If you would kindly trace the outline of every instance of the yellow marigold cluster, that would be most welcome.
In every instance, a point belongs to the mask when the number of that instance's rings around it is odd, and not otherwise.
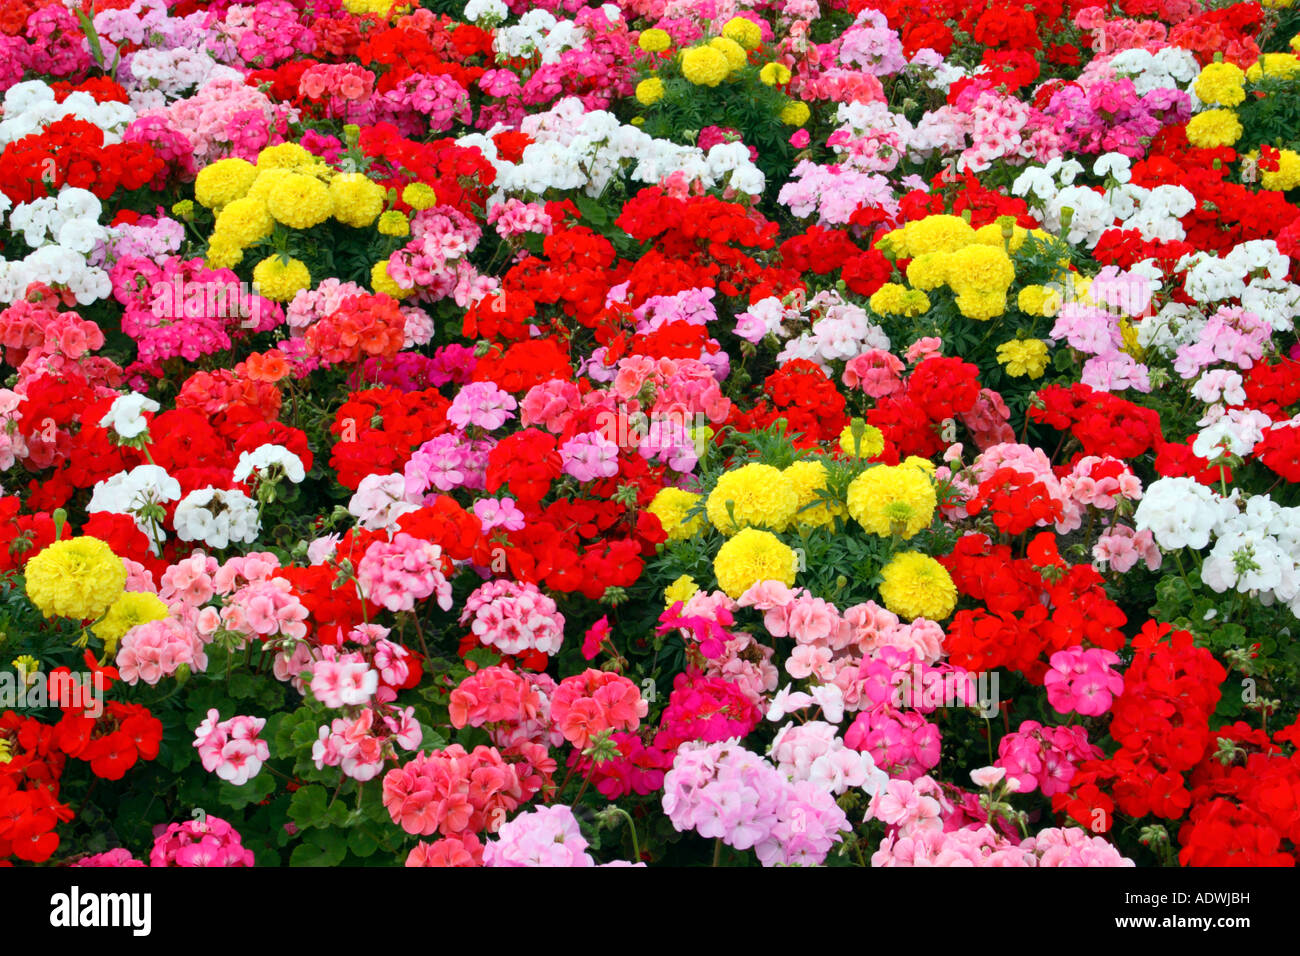
[[[1227,109],[1213,109],[1195,115],[1187,124],[1186,135],[1189,143],[1198,148],[1215,148],[1233,145],[1243,133],[1243,127],[1235,113]]]
[[[1194,83],[1193,89],[1197,97],[1204,103],[1232,107],[1244,102],[1246,73],[1235,64],[1228,62],[1214,62],[1204,67]]]
[[[942,621],[952,613],[956,605],[957,591],[948,571],[935,559],[918,552],[903,552],[895,555],[882,570],[883,581],[879,588],[881,597],[887,609],[905,619],[924,618],[935,621]]]
[[[748,51],[756,48],[762,43],[762,31],[759,25],[751,19],[744,17],[733,17],[724,25],[722,33],[724,37],[731,39]]]
[[[1253,64],[1247,69],[1245,74],[1247,79],[1253,82],[1258,81],[1266,75],[1273,77],[1286,79],[1300,74],[1300,58],[1294,54],[1284,53],[1265,53]]]
[[[1050,317],[1056,315],[1062,304],[1059,292],[1055,290],[1042,285],[1027,285],[1020,290],[1017,300],[1019,310],[1029,315],[1044,317]]]
[[[635,89],[635,96],[639,103],[645,106],[650,106],[662,99],[664,95],[665,89],[663,82],[657,77],[651,77],[639,82]]]
[[[720,589],[733,599],[738,599],[754,584],[762,581],[777,580],[790,587],[795,583],[796,563],[795,552],[772,533],[754,528],[745,528],[722,545],[714,559],[714,571]]]
[[[132,628],[145,623],[166,618],[169,614],[168,607],[156,595],[146,592],[123,592],[112,604],[103,618],[92,627],[93,633],[104,642],[106,651],[109,655],[114,654],[121,638]]]
[[[242,158],[227,158],[218,160],[199,171],[195,181],[195,199],[209,209],[219,209],[245,195],[257,177],[257,167]]]
[[[930,309],[930,300],[923,291],[906,287],[896,283],[885,283],[869,299],[870,308],[878,315],[896,315],[912,317],[923,314]]]
[[[974,243],[950,254],[946,264],[949,288],[956,294],[956,304],[965,317],[983,321],[1005,313],[1007,292],[1015,277],[1014,265],[1004,248]]]
[[[47,617],[57,616],[81,620],[99,618],[123,592],[127,576],[126,566],[104,541],[88,535],[54,542],[28,560],[25,569],[26,593],[33,603]]]
[[[995,221],[975,230],[974,241],[981,244],[1002,247],[1009,245],[1010,252],[1014,253],[1018,251],[1031,234],[1046,235],[1040,230],[1031,231],[1013,223],[1010,239],[1004,237],[1001,225]]]
[[[329,186],[329,193],[332,201],[334,218],[340,222],[356,228],[363,228],[372,225],[382,212],[386,198],[386,189],[361,173],[343,173],[332,177]]]
[[[690,600],[699,590],[698,585],[691,576],[684,574],[673,581],[664,591],[665,608],[670,608],[679,601],[684,603]]]
[[[410,222],[406,215],[397,210],[389,210],[380,215],[377,225],[378,232],[382,235],[393,237],[404,237],[410,234]]]
[[[401,195],[402,201],[416,211],[420,211],[431,208],[437,204],[437,199],[435,191],[425,183],[413,183],[404,187]]]
[[[879,465],[869,468],[853,480],[846,493],[849,514],[869,532],[885,538],[897,532],[902,538],[911,538],[931,523],[937,502],[937,497],[931,477],[921,468],[906,463],[896,466]]]
[[[638,46],[645,52],[655,53],[665,51],[671,44],[671,37],[665,30],[655,28],[642,31],[638,39]]]
[[[397,0],[343,0],[343,6],[348,12],[358,16],[364,16],[370,14],[387,17],[391,10],[395,12],[404,12],[410,9],[410,4],[401,2]]]
[[[332,215],[334,208],[330,188],[317,177],[301,173],[291,172],[272,187],[266,198],[267,209],[275,220],[293,229],[307,229],[322,223]]]
[[[861,427],[860,435],[855,438],[853,424],[844,427],[839,436],[839,448],[847,454],[866,459],[870,459],[880,454],[884,449],[885,442],[883,434],[880,429],[864,423]]]
[[[797,502],[794,520],[796,524],[808,527],[819,527],[832,525],[836,516],[846,514],[844,505],[830,500],[818,493],[827,489],[828,472],[821,460],[809,459],[793,463],[782,471],[782,476],[795,493]]]
[[[769,62],[760,69],[759,74],[760,81],[769,86],[781,85],[789,82],[792,76],[791,72],[785,65],[775,62]]]
[[[709,46],[723,54],[726,59],[731,72],[742,69],[747,65],[748,59],[744,48],[736,41],[725,36],[721,36],[711,40]]]
[[[700,500],[700,495],[670,486],[662,489],[656,494],[647,509],[652,514],[659,518],[660,522],[670,541],[686,540],[696,536],[704,527],[703,517],[698,514],[688,519],[687,515]]]
[[[1300,185],[1300,154],[1292,150],[1284,149],[1279,151],[1278,161],[1279,167],[1276,171],[1261,171],[1261,185],[1266,189],[1284,191],[1288,191]]]
[[[311,277],[307,266],[301,260],[274,255],[260,261],[253,269],[253,281],[255,290],[264,297],[273,301],[285,303],[293,299],[297,292],[311,287]]]
[[[797,506],[797,495],[778,469],[767,464],[751,463],[724,473],[716,483],[706,502],[706,513],[710,522],[724,534],[731,535],[748,526],[761,526],[777,531],[785,530],[794,516]]]
[[[904,227],[886,235],[891,248],[899,258],[911,258],[928,253],[954,252],[974,242],[974,230],[962,217],[949,215],[934,215],[910,222]]]
[[[1035,339],[1007,341],[998,346],[996,354],[997,360],[1004,368],[1007,374],[1012,377],[1028,376],[1032,379],[1040,378],[1045,373],[1048,359],[1048,346],[1043,340]]]
[[[731,68],[725,55],[713,47],[705,45],[689,48],[682,52],[681,65],[683,76],[694,85],[716,87],[730,74]]]
[[[785,125],[801,127],[811,118],[811,111],[808,105],[802,101],[793,101],[785,106],[779,114],[779,118]]]

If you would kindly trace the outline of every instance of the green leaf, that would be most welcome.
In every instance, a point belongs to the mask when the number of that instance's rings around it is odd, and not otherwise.
[[[301,788],[294,793],[290,803],[289,816],[300,828],[319,827],[326,813],[328,802],[328,794],[322,785],[310,785]]]
[[[341,863],[347,854],[347,838],[342,834],[331,831],[317,831],[307,835],[303,843],[293,849],[290,859],[290,866],[301,867],[333,867]]]
[[[259,803],[275,791],[275,779],[271,773],[265,771],[241,786],[236,786],[224,780],[218,788],[218,798],[222,804],[237,810]]]

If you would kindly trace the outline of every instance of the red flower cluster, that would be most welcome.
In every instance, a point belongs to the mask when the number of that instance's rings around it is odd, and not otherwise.
[[[343,486],[354,490],[367,475],[400,472],[412,454],[420,445],[450,428],[445,415],[451,403],[435,389],[407,393],[390,387],[351,392],[348,399],[337,411],[329,432],[340,437],[331,450],[330,465],[337,473],[337,479]]]
[[[133,142],[105,145],[103,131],[92,123],[69,116],[56,120],[41,131],[14,141],[0,151],[0,190],[15,204],[54,194],[66,186],[88,189],[101,199],[108,199],[119,187],[129,190],[143,188],[164,166],[146,143]]]

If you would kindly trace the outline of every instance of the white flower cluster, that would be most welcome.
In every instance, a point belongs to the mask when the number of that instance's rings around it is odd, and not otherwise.
[[[506,19],[509,13],[507,5],[501,0],[469,0],[464,9],[464,19],[469,22],[478,24],[482,19],[486,24],[501,23]]]
[[[860,306],[844,301],[836,291],[826,291],[816,294],[806,308],[817,312],[822,316],[797,337],[788,341],[777,357],[777,365],[795,359],[808,359],[830,373],[832,361],[845,361],[872,349],[889,350],[891,345],[888,335],[870,320],[868,313]]]
[[[1074,160],[1053,159],[1043,166],[1028,167],[1012,184],[1012,192],[1043,208],[1043,228],[1059,236],[1062,230],[1062,210],[1068,207],[1072,212],[1069,229],[1064,238],[1071,243],[1081,243],[1091,248],[1105,231],[1115,227],[1139,230],[1145,240],[1182,240],[1186,236],[1179,220],[1195,208],[1195,196],[1189,191],[1177,185],[1164,185],[1148,189],[1129,183],[1129,160],[1120,153],[1107,153],[1098,158],[1093,168],[1096,175],[1113,177],[1119,184],[1103,195],[1087,187],[1074,185],[1074,180],[1086,167]]]
[[[117,102],[97,103],[90,94],[80,91],[70,94],[62,103],[58,102],[53,89],[42,81],[34,80],[16,84],[8,89],[3,99],[3,118],[0,122],[0,147],[39,131],[52,122],[69,115],[92,123],[104,131],[104,145],[121,143],[121,135],[136,116],[136,112],[128,105]]]
[[[140,530],[148,537],[154,554],[159,554],[159,542],[163,535],[160,520],[148,513],[156,505],[161,506],[181,498],[181,488],[179,482],[168,474],[164,468],[156,465],[140,465],[127,472],[120,472],[105,480],[95,483],[87,509],[88,513],[107,512],[131,516]]]
[[[507,59],[539,54],[543,65],[557,62],[564,51],[571,49],[581,49],[586,45],[587,31],[573,21],[558,19],[545,9],[535,8],[525,13],[516,24],[496,29],[494,36],[494,49],[499,63]],[[468,18],[471,6],[484,8],[483,13],[491,12],[493,3],[500,0],[472,0],[465,10]],[[611,23],[620,16],[616,7],[605,5],[602,9]],[[504,10],[506,4],[500,3],[500,7]]]
[[[128,90],[131,106],[138,111],[163,108],[170,101],[178,98],[202,85],[212,73],[217,64],[209,51],[179,47],[172,49],[144,49],[132,54],[123,84]]]
[[[1159,546],[1165,551],[1188,547],[1202,551],[1214,540],[1214,545],[1202,563],[1201,580],[1219,594],[1234,589],[1257,598],[1265,607],[1279,601],[1287,604],[1294,615],[1300,616],[1300,570],[1295,562],[1300,553],[1300,508],[1279,506],[1267,495],[1253,495],[1243,501],[1235,489],[1227,499],[1189,477],[1162,478],[1150,484],[1134,515],[1136,530],[1150,530]]]
[[[1160,88],[1184,88],[1200,73],[1200,65],[1191,51],[1175,46],[1168,46],[1154,53],[1141,48],[1127,49],[1115,54],[1108,64],[1110,70],[1119,76],[1129,78],[1133,83],[1136,93],[1140,96]]]
[[[175,510],[173,523],[177,536],[183,541],[201,541],[209,547],[223,549],[234,543],[252,544],[260,534],[260,523],[256,503],[238,490],[222,490],[210,486],[189,492],[178,504]]]
[[[1207,252],[1197,252],[1184,257],[1175,268],[1187,270],[1184,289],[1188,296],[1201,303],[1213,303],[1236,299],[1247,309],[1268,320],[1276,332],[1287,332],[1293,328],[1295,318],[1300,312],[1300,287],[1287,281],[1291,258],[1279,251],[1274,239],[1241,242],[1221,258]]]
[[[57,197],[44,197],[16,206],[9,215],[9,229],[22,235],[26,244],[35,250],[20,260],[10,261],[0,257],[0,302],[11,303],[24,295],[29,284],[33,282],[66,286],[84,306],[111,295],[112,283],[107,271],[89,264],[87,258],[110,233],[97,222],[103,210],[99,199],[87,190],[66,186]]]
[[[99,423],[100,427],[111,428],[121,439],[135,439],[148,429],[148,422],[143,416],[144,411],[156,413],[161,409],[159,403],[142,394],[133,392],[116,398],[107,415],[103,417]]]
[[[765,182],[763,174],[751,161],[744,143],[719,143],[706,152],[656,139],[633,126],[621,124],[611,112],[585,110],[580,100],[570,96],[558,102],[550,111],[525,117],[521,130],[535,140],[525,148],[518,164],[501,159],[490,137],[500,129],[461,137],[457,145],[478,147],[497,169],[496,191],[490,202],[500,202],[509,195],[541,195],[549,189],[567,190],[582,189],[590,196],[599,196],[614,177],[626,172],[633,181],[653,184],[678,171],[710,188],[728,185],[751,196],[762,192]]]
[[[283,446],[274,444],[262,444],[251,452],[243,451],[235,467],[233,477],[236,482],[245,482],[257,471],[259,479],[271,467],[278,466],[289,481],[295,484],[301,483],[305,477],[305,470],[302,460],[294,453]]]

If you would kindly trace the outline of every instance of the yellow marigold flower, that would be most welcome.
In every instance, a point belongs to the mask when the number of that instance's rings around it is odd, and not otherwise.
[[[746,527],[721,546],[714,560],[714,571],[720,589],[733,599],[737,599],[754,584],[762,581],[777,580],[789,586],[794,585],[797,562],[793,550],[770,532]]]
[[[1261,185],[1266,189],[1271,190],[1288,191],[1300,185],[1300,154],[1292,150],[1284,149],[1280,151],[1278,159],[1279,167],[1276,171],[1261,171]]]
[[[245,195],[257,178],[257,171],[253,165],[240,158],[229,158],[216,161],[198,172],[195,182],[195,199],[206,208],[219,208]]]
[[[629,121],[630,124],[637,127],[643,126],[645,122],[645,117],[637,115],[631,118]]]
[[[106,652],[110,655],[115,653],[119,641],[131,628],[151,621],[165,619],[169,614],[168,606],[155,595],[147,592],[123,592],[111,606],[103,618],[92,627],[93,633],[105,643]]]
[[[375,221],[383,210],[386,194],[386,189],[361,173],[343,173],[334,177],[328,187],[333,206],[333,217],[344,224],[358,228],[368,227]]]
[[[241,246],[230,238],[215,232],[210,241],[205,258],[206,264],[212,269],[232,268],[240,263],[243,259],[243,251]]]
[[[727,77],[731,70],[729,62],[723,53],[709,46],[696,46],[684,50],[681,56],[681,68],[684,77],[694,85],[716,87]]]
[[[683,574],[673,581],[664,591],[665,608],[669,608],[680,601],[684,603],[690,600],[699,590],[698,585],[690,575]]]
[[[712,39],[709,45],[723,54],[727,61],[731,72],[744,68],[749,62],[744,48],[736,41],[725,36]]]
[[[1005,294],[1015,278],[1014,264],[1002,246],[992,246],[975,243],[951,253],[946,261],[947,283],[958,295],[973,293],[978,294]]]
[[[905,619],[924,618],[935,621],[942,621],[952,613],[956,605],[957,591],[948,571],[936,559],[917,552],[902,552],[895,555],[882,570],[883,581],[880,587],[880,595],[887,609]]]
[[[669,49],[671,43],[671,37],[666,31],[656,28],[641,31],[638,41],[638,45],[643,52],[656,53]]]
[[[217,216],[214,229],[214,240],[219,236],[232,242],[243,249],[271,235],[275,223],[262,200],[247,196],[235,200],[225,206]]]
[[[390,210],[381,214],[378,221],[377,228],[380,234],[395,237],[404,237],[410,234],[410,224],[406,215],[396,210]]]
[[[1292,49],[1300,53],[1300,33],[1298,33],[1288,42]]]
[[[1285,53],[1264,53],[1258,61],[1247,69],[1245,75],[1252,82],[1258,81],[1266,75],[1279,78],[1289,78],[1300,73],[1300,58],[1293,54]]]
[[[104,541],[89,535],[53,542],[30,559],[25,566],[26,592],[33,603],[46,617],[57,616],[81,620],[97,618],[108,609],[123,591],[127,576],[126,566]]]
[[[1233,145],[1243,133],[1243,128],[1235,113],[1227,109],[1214,109],[1197,114],[1187,123],[1186,134],[1189,143],[1199,148],[1215,148]]]
[[[912,259],[907,268],[906,275],[908,280],[914,288],[927,291],[939,288],[948,282],[948,266],[950,255],[946,253],[925,253]]]
[[[688,520],[686,515],[700,501],[701,495],[677,488],[668,486],[661,489],[655,496],[646,510],[657,516],[670,541],[686,540],[694,537],[703,530],[705,523],[702,515],[697,514]]]
[[[436,194],[432,188],[423,183],[412,183],[403,188],[401,199],[414,210],[420,211],[434,207],[437,203]]]
[[[782,471],[783,477],[796,494],[797,503],[794,521],[801,526],[818,527],[833,524],[835,516],[844,514],[846,510],[842,504],[830,501],[818,493],[827,488],[827,469],[821,461],[814,459],[807,459],[793,463]]]
[[[657,77],[651,77],[639,82],[635,89],[635,96],[639,103],[645,106],[650,106],[662,99],[664,95],[665,89],[663,82]]]
[[[1123,344],[1122,350],[1140,362],[1145,360],[1144,350],[1140,344],[1137,329],[1132,320],[1126,317],[1121,317],[1118,323]]]
[[[31,685],[41,670],[40,662],[33,655],[21,655],[12,662],[12,666],[17,672],[21,681],[26,685]]]
[[[278,169],[292,170],[298,167],[312,165],[318,162],[317,157],[299,144],[291,141],[264,148],[259,152],[256,163],[259,170]]]
[[[979,321],[987,321],[1005,313],[1007,297],[1005,293],[993,292],[970,292],[957,295],[955,302],[959,310],[964,317]]]
[[[751,463],[722,474],[706,501],[706,511],[709,521],[722,533],[730,535],[747,526],[754,525],[782,531],[788,527],[797,507],[797,496],[778,468],[765,464]]]
[[[390,7],[395,12],[405,12],[411,6],[407,3],[398,3],[394,8],[394,0],[343,0],[343,6],[348,12],[358,16],[373,14],[386,18],[390,12]]]
[[[891,315],[914,316],[923,314],[930,309],[930,302],[924,291],[911,289],[897,283],[885,283],[869,299],[869,307],[879,315]]]
[[[937,498],[931,478],[923,470],[911,465],[886,466],[878,465],[866,470],[850,483],[847,494],[849,514],[869,532],[886,538],[897,532],[904,538],[911,538],[931,523],[937,502]]]
[[[253,284],[257,293],[273,301],[280,302],[288,302],[301,290],[311,288],[311,278],[307,266],[301,261],[293,257],[286,261],[277,254],[262,260],[253,269]]]
[[[760,69],[759,74],[760,81],[769,86],[776,86],[788,83],[792,76],[791,71],[783,64],[775,62],[769,62]]]
[[[1246,75],[1241,68],[1231,62],[1214,62],[1204,67],[1194,83],[1193,89],[1197,97],[1204,103],[1232,107],[1240,104],[1246,99],[1244,86]]]
[[[860,437],[855,438],[853,424],[845,426],[841,432],[838,440],[840,449],[847,454],[866,459],[874,458],[884,450],[885,443],[883,435],[880,429],[862,422]]]
[[[1010,250],[1013,254],[1019,250],[1030,235],[1029,231],[1018,225],[1012,226],[1012,233],[1009,241],[1004,237],[1001,225],[995,221],[975,230],[974,241],[981,244],[1000,247],[1004,247],[1009,244]]]
[[[936,465],[931,461],[916,455],[908,455],[900,464],[911,466],[919,469],[932,478],[936,472]]]
[[[325,221],[333,213],[333,203],[329,187],[314,177],[292,172],[271,189],[267,197],[267,209],[278,222],[295,229],[308,229]]]
[[[1036,339],[1012,340],[998,346],[996,354],[997,360],[1004,368],[1007,374],[1012,377],[1027,376],[1033,379],[1041,378],[1046,370],[1048,359],[1048,347],[1044,341]]]
[[[386,294],[398,299],[404,298],[412,294],[413,290],[404,288],[388,275],[388,260],[382,260],[374,264],[371,270],[371,287],[376,294]]]
[[[779,119],[786,125],[797,127],[801,127],[810,119],[811,111],[807,104],[801,101],[794,101],[785,106],[779,114]]]
[[[748,51],[756,48],[762,43],[762,31],[759,25],[749,18],[736,16],[732,18],[724,25],[722,33],[724,37],[731,39]]]
[[[1017,296],[1017,306],[1020,311],[1032,316],[1041,316],[1045,315],[1044,306],[1052,292],[1047,287],[1040,285],[1027,285],[1021,289]]]
[[[265,203],[272,190],[278,185],[295,174],[291,170],[278,168],[259,169],[256,179],[247,194],[247,198],[260,200]]]
[[[962,217],[947,215],[934,215],[910,222],[902,230],[902,249],[895,243],[901,257],[912,257],[935,252],[954,252],[971,244],[974,240],[974,230]]]

